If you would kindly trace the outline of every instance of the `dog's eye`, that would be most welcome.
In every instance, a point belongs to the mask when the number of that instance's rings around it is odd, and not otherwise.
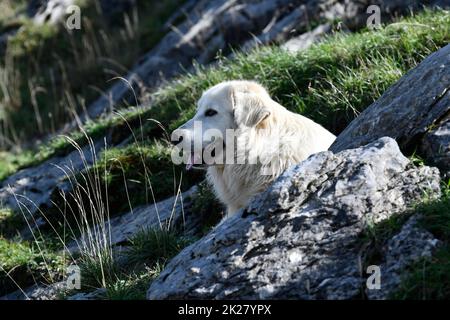
[[[216,115],[217,113],[217,111],[213,109],[208,109],[207,111],[206,109],[205,115],[206,117],[210,117]]]

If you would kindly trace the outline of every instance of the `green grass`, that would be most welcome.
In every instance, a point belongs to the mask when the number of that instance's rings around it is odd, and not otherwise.
[[[65,262],[63,257],[50,251],[38,247],[37,243],[32,243],[6,240],[0,237],[0,295],[2,295],[20,288],[24,288],[38,282],[51,283],[61,278],[64,271]]]
[[[120,269],[109,249],[92,255],[84,253],[77,262],[77,264],[80,268],[81,276],[81,285],[83,291],[106,287],[108,283],[111,283],[117,281]]]
[[[153,106],[133,114],[131,118],[154,119],[164,124],[168,133],[191,117],[195,110],[195,103],[204,89],[219,82],[230,79],[254,79],[266,85],[273,97],[289,109],[308,116],[337,134],[361,111],[378,98],[385,90],[430,53],[447,44],[450,39],[448,28],[450,24],[450,13],[442,12],[426,12],[412,18],[405,19],[404,23],[388,26],[379,31],[369,31],[348,35],[338,34],[304,52],[297,54],[290,54],[277,47],[261,48],[249,54],[237,53],[235,59],[223,61],[213,68],[198,68],[196,72],[182,77],[155,93]],[[164,138],[164,133],[154,121],[143,121],[142,134],[147,138]],[[109,153],[120,153],[124,159],[129,152],[131,156],[136,153],[135,148],[110,148]],[[165,163],[159,159],[166,169],[170,168],[170,160]],[[158,178],[155,178],[154,185],[160,185]]]
[[[8,49],[0,61],[0,70],[5,76],[0,79],[3,85],[0,89],[0,133],[8,139],[7,146],[19,145],[30,138],[43,137],[50,133],[54,133],[61,125],[73,120],[73,112],[79,112],[110,86],[109,80],[118,75],[126,74],[142,54],[151,49],[166,32],[162,29],[165,21],[184,0],[154,1],[138,1],[136,15],[132,12],[114,17],[112,24],[98,12],[96,4],[91,0],[77,1],[82,9],[82,29],[70,31],[65,28],[46,24],[37,26],[29,19],[22,17],[19,24],[21,27],[18,33],[8,40]]]
[[[42,158],[39,154],[35,154],[31,151],[24,150],[18,153],[13,153],[4,151],[0,151],[0,182],[23,167],[29,167],[35,163],[37,164],[41,162],[40,159],[44,159],[47,157],[41,152]]]
[[[77,130],[67,135],[59,135],[52,138],[47,143],[41,144],[34,149],[22,150],[15,152],[8,152],[4,151],[0,152],[0,182],[9,176],[21,169],[37,165],[52,157],[65,155],[75,150],[70,140],[82,146],[88,143],[87,134],[91,139],[99,138],[108,132],[112,135],[112,144],[120,142],[131,134],[137,134],[141,136],[139,131],[132,128],[143,121],[139,110],[135,108],[131,108],[116,115],[100,121],[88,121],[83,127],[81,131]]]
[[[108,188],[108,197],[111,208],[117,208],[118,211],[129,209],[139,204],[150,203],[161,200],[172,195],[176,195],[179,187],[183,191],[200,180],[200,175],[183,175],[182,166],[176,166],[172,164],[170,155],[171,149],[169,146],[163,143],[156,142],[147,146],[139,143],[130,145],[123,148],[114,148],[103,153],[101,158],[91,170],[91,172],[98,172],[101,181],[106,185],[102,189]]]
[[[337,34],[303,52],[291,54],[277,47],[266,47],[258,49],[249,54],[236,53],[235,58],[230,60],[224,58],[213,68],[198,67],[195,72],[181,77],[159,90],[153,95],[154,101],[152,105],[139,109],[134,109],[123,116],[128,120],[134,122],[140,118],[143,123],[143,135],[148,138],[159,138],[164,135],[156,123],[147,119],[157,119],[170,132],[193,115],[196,102],[202,91],[219,82],[232,79],[253,79],[260,82],[267,87],[274,98],[289,109],[306,115],[337,134],[352,120],[404,74],[431,53],[446,45],[449,41],[450,14],[445,11],[427,11],[376,31],[367,30],[353,34]],[[123,126],[125,120],[117,115],[111,118],[101,119],[87,125],[86,132],[90,135],[100,138],[116,126]],[[25,161],[19,168],[36,163],[64,150],[70,144],[57,138],[57,148],[51,143],[31,161]],[[78,131],[71,134],[77,139],[83,140],[83,135]]]
[[[24,227],[26,224],[22,215],[15,212],[10,209],[4,208],[0,208],[0,237],[8,238],[12,237],[18,233],[20,229]]]
[[[150,282],[162,271],[166,262],[193,240],[182,237],[171,231],[164,229],[143,229],[132,238],[123,252],[113,256],[109,251],[102,255],[88,256],[82,256],[78,261],[81,270],[82,284],[83,290],[92,290],[96,288],[106,288],[106,293],[105,298],[113,300],[136,300],[145,299],[145,295]]]
[[[53,193],[52,200],[56,205],[45,210],[46,220],[51,222],[55,226],[62,227],[65,222],[73,226],[84,217],[90,221],[94,220],[99,212],[108,212],[109,216],[114,216],[131,210],[138,205],[154,203],[184,191],[194,184],[203,180],[202,173],[197,173],[186,175],[183,171],[183,165],[174,166],[170,159],[170,148],[164,143],[157,142],[149,145],[138,143],[132,144],[122,148],[116,148],[108,150],[102,154],[94,166],[67,179],[71,179],[76,188],[62,197],[60,193]],[[41,231],[54,232],[49,228],[41,227]],[[67,208],[67,212],[63,215],[60,208]],[[78,209],[82,206],[83,210]]]
[[[128,109],[121,115],[115,115],[88,123],[83,130],[92,138],[101,138],[107,134],[112,136],[113,145],[134,134],[133,143],[126,146],[110,148],[102,154],[95,166],[87,171],[98,177],[101,184],[101,190],[108,190],[108,195],[102,194],[102,202],[109,205],[112,215],[128,211],[129,207],[160,200],[176,193],[181,180],[183,190],[203,179],[202,175],[184,174],[181,167],[174,167],[170,160],[169,147],[165,141],[166,134],[191,117],[195,109],[195,103],[203,90],[221,81],[233,79],[254,79],[265,85],[276,100],[291,110],[306,115],[337,134],[361,111],[373,102],[391,85],[426,56],[449,42],[450,13],[443,11],[432,12],[428,11],[376,31],[364,31],[354,34],[337,34],[303,52],[292,54],[275,47],[259,48],[248,54],[238,53],[231,60],[223,59],[213,68],[198,67],[195,72],[178,78],[154,94],[152,106]],[[108,254],[87,256],[80,263],[87,288],[106,287],[108,297],[112,299],[136,299],[146,296],[142,283],[151,278],[152,271],[146,276],[144,271],[117,265],[115,259]],[[162,264],[186,244],[178,235],[152,230],[145,230],[135,238],[131,239],[126,258],[131,264],[144,266],[153,270],[158,263]],[[73,149],[65,137],[59,137],[20,158],[11,153],[0,157],[0,168],[5,164],[4,169],[0,173],[0,180],[20,168],[39,163],[54,155],[62,155]],[[404,222],[407,215],[397,215],[388,221],[369,227],[367,237],[372,240],[375,248],[369,258],[375,261],[384,240],[396,233]],[[220,217],[221,207],[207,186],[201,183],[198,193],[193,200],[193,213],[208,216],[213,220]],[[437,215],[441,220],[433,218],[436,234],[440,230],[442,239],[446,237],[443,227],[448,225],[448,214],[441,205]],[[84,132],[76,131],[69,135],[81,145],[86,143]],[[419,155],[413,154],[412,159],[415,164],[424,163]],[[155,119],[164,125],[166,132],[154,121],[148,119]],[[444,254],[439,265],[446,266]]]
[[[59,30],[54,26],[49,24],[45,24],[41,26],[36,26],[31,20],[23,19],[22,26],[19,30],[17,34],[10,38],[8,42],[8,53],[15,57],[24,56],[35,53],[37,48],[39,48],[43,43],[56,36]]]
[[[106,299],[111,300],[146,300],[146,293],[152,280],[156,278],[162,271],[164,266],[160,264],[156,264],[153,268],[148,268],[143,271],[139,273],[134,273],[112,283],[107,286],[106,291]]]
[[[137,233],[130,241],[130,246],[125,254],[126,260],[128,265],[136,265],[143,264],[152,267],[158,264],[164,263],[179,252],[183,248],[189,244],[192,240],[181,237],[173,232],[162,229],[156,229],[144,229]]]
[[[192,242],[193,239],[186,238],[166,229],[144,228],[130,240],[130,245],[124,253],[125,266],[129,271],[122,278],[107,286],[107,298],[113,300],[136,300],[145,299],[146,293],[152,280],[157,277],[164,267],[167,261]]]
[[[432,257],[422,259],[413,265],[405,276],[399,290],[393,294],[393,298],[400,299],[412,299],[416,300],[425,299],[435,299],[446,300],[450,298],[450,180],[443,190],[443,194],[440,199],[432,201],[427,201],[416,208],[416,212],[422,215],[420,222],[421,226],[432,233],[436,237],[442,241],[442,246],[434,253]]]

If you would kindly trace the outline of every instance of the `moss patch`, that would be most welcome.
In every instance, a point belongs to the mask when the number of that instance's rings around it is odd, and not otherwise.
[[[45,249],[39,248],[36,243],[32,244],[26,242],[12,241],[0,238],[0,296],[8,293],[31,285],[39,282],[47,283],[51,283],[59,279],[63,275],[65,262],[63,257]]]

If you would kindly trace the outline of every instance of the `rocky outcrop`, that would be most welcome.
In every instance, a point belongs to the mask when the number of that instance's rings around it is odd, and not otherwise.
[[[52,194],[57,190],[67,191],[71,190],[71,184],[67,177],[79,172],[91,166],[94,162],[95,158],[103,148],[105,142],[98,142],[94,144],[89,144],[82,148],[73,151],[65,156],[54,157],[37,166],[24,169],[16,173],[0,183],[0,202],[2,205],[12,209],[17,212],[22,211],[25,216],[34,215],[40,208],[42,209],[46,206],[52,206],[51,201]],[[37,220],[38,225],[42,217]]]
[[[6,295],[0,298],[0,302],[2,300],[56,300],[66,288],[66,282],[57,282],[50,285],[36,284],[28,288],[21,289]]]
[[[306,50],[309,47],[315,42],[322,38],[326,34],[330,32],[332,28],[330,24],[326,23],[318,26],[314,29],[299,36],[290,39],[281,46],[284,49],[290,52],[294,53],[302,50]]]
[[[443,173],[448,173],[450,160],[450,133],[449,129],[450,111],[450,45],[447,46],[432,54],[387,90],[380,98],[361,113],[338,137],[330,149],[335,152],[364,145],[383,136],[389,136],[396,139],[402,149],[408,153],[416,150],[423,153],[430,161],[440,167]]]
[[[391,293],[393,280],[397,275],[399,263],[415,261],[420,256],[429,254],[438,243],[431,235],[416,237],[417,233],[409,224],[389,242],[389,249],[379,263],[382,277],[381,287],[376,295],[369,294],[365,286],[367,274],[361,257],[365,255],[365,243],[362,238],[368,224],[378,223],[403,212],[412,204],[422,199],[425,193],[434,198],[440,194],[438,169],[428,167],[414,167],[407,158],[402,155],[395,141],[390,138],[382,138],[365,146],[337,153],[327,152],[316,154],[288,170],[265,192],[260,195],[244,210],[220,224],[204,238],[185,249],[169,263],[163,272],[151,285],[148,291],[148,299],[183,299],[187,298],[214,299],[299,299],[347,299],[364,297],[384,298]],[[400,250],[405,244],[409,250]],[[400,251],[402,259],[397,259]],[[402,241],[407,236],[408,242]]]

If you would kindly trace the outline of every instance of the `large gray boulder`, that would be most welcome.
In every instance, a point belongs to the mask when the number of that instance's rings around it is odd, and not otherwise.
[[[427,167],[414,167],[408,159],[402,155],[395,141],[390,138],[382,138],[366,146],[333,154],[329,151],[316,154],[288,170],[265,192],[261,194],[244,210],[220,224],[205,237],[185,249],[169,263],[163,272],[151,285],[148,291],[148,299],[183,299],[187,298],[214,299],[278,299],[282,298],[303,299],[347,299],[371,296],[364,287],[367,275],[364,262],[361,257],[365,256],[366,244],[361,238],[368,224],[376,224],[404,211],[411,205],[421,200],[425,194],[434,198],[440,194],[438,169]],[[394,258],[399,251],[405,253],[398,263],[408,264],[425,255],[429,255],[438,244],[432,235],[422,230],[412,233],[411,228],[401,231],[401,240],[407,235],[413,235],[415,241],[391,241],[388,256]],[[382,279],[381,288],[373,298],[385,298],[391,293],[399,276],[400,266],[395,267],[396,260],[390,257],[387,261],[380,260]],[[400,246],[407,246],[408,250],[402,251]]]
[[[444,174],[449,172],[450,154],[450,132],[449,128],[450,112],[450,44],[429,56],[415,68],[410,71],[386,91],[382,96],[359,115],[338,137],[330,149],[335,152],[364,145],[383,136],[389,136],[396,139],[402,150],[408,152],[418,151],[441,169]]]

